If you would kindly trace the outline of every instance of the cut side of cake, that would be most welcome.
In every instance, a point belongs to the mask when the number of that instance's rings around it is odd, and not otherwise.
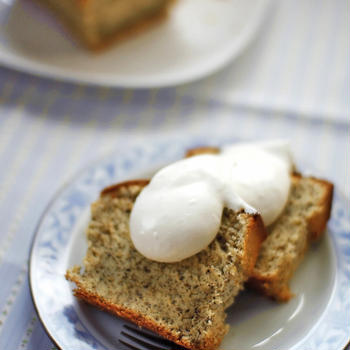
[[[76,266],[69,270],[66,275],[67,279],[74,282],[76,286],[74,293],[77,297],[116,315],[130,320],[140,326],[145,327],[180,345],[190,349],[208,350],[217,348],[228,330],[228,326],[225,322],[225,309],[233,303],[235,297],[243,287],[245,282],[252,274],[261,245],[267,235],[260,215],[233,211],[225,207],[222,217],[220,229],[214,241],[205,249],[191,257],[176,263],[161,263],[147,259],[135,249],[130,238],[129,225],[129,218],[135,199],[149,181],[143,180],[122,183],[105,189],[98,200],[92,204],[90,225],[87,230],[88,250],[82,267]]]
[[[288,301],[293,295],[289,288],[289,282],[294,273],[302,260],[311,242],[315,241],[320,238],[325,229],[330,215],[333,190],[333,185],[326,181],[310,177],[303,177],[300,175],[293,175],[291,188],[288,202],[285,209],[282,214],[274,224],[268,228],[268,236],[263,244],[252,276],[249,281],[249,285],[266,295],[280,301]]]
[[[142,31],[166,16],[168,8],[174,0],[33,0],[49,8],[78,39],[88,48],[94,50],[100,49],[119,39],[121,39],[135,33]]]
[[[333,184],[325,180],[319,179],[312,177],[305,177],[296,173],[291,176],[291,187],[288,202],[281,215],[276,222],[267,228],[268,235],[261,248],[257,262],[252,275],[248,282],[249,286],[257,290],[267,296],[282,302],[288,301],[293,295],[289,287],[289,282],[298,267],[309,247],[310,243],[320,238],[326,229],[327,222],[330,216],[333,193]],[[197,147],[187,151],[186,157],[210,153],[214,154],[220,152],[220,149],[216,147]]]

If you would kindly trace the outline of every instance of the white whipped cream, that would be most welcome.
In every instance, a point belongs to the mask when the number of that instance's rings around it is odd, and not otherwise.
[[[137,198],[130,216],[130,228],[131,238],[137,250],[147,258],[161,262],[177,262],[196,254],[207,247],[215,237],[220,227],[222,213],[225,206],[236,211],[242,209],[249,213],[260,213],[266,225],[273,223],[282,211],[288,199],[290,184],[290,173],[292,169],[292,161],[288,144],[284,141],[236,144],[223,148],[220,154],[200,155],[178,161],[162,169],[155,174],[149,185],[145,187]]]

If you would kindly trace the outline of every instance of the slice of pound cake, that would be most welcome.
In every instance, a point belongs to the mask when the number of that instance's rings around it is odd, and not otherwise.
[[[129,225],[129,218],[135,200],[148,181],[141,180],[122,183],[105,189],[98,200],[92,204],[91,219],[87,232],[88,249],[83,268],[76,266],[67,272],[66,278],[76,284],[75,295],[85,301],[121,317],[128,319],[139,325],[150,329],[178,344],[191,349],[209,350],[217,348],[229,328],[225,321],[225,309],[233,303],[234,299],[252,273],[258,256],[261,244],[266,234],[260,215],[233,211],[225,207],[218,234],[207,248],[196,254],[179,262],[171,263],[162,263],[147,259],[135,249],[130,238]]]
[[[288,283],[307,251],[310,243],[320,238],[326,227],[327,222],[330,216],[332,198],[333,194],[333,185],[327,181],[309,177],[303,177],[294,173],[292,177],[292,183],[288,202],[286,207],[282,214],[274,224],[268,228],[268,236],[262,246],[258,260],[255,266],[253,275],[249,281],[249,285],[257,289],[266,295],[280,301],[288,301],[293,295],[289,288]]]
[[[278,301],[288,301],[293,295],[289,288],[289,282],[308,249],[311,242],[315,241],[321,237],[326,228],[327,222],[330,216],[333,193],[333,186],[330,182],[312,177],[304,177],[299,174],[295,173],[291,175],[291,186],[288,201],[282,213],[277,220],[271,225],[267,227],[268,236],[262,245],[257,262],[252,275],[248,282],[249,286]],[[187,157],[210,153],[220,153],[220,149],[216,147],[199,147],[189,150],[186,154]]]
[[[166,16],[169,5],[175,0],[33,0],[47,7],[53,12],[86,47],[94,50],[102,48],[114,41],[143,30]]]

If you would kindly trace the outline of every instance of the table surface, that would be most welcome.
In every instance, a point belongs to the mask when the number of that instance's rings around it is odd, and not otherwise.
[[[27,273],[30,244],[39,218],[51,198],[61,185],[80,169],[108,151],[128,149],[134,144],[181,134],[202,139],[204,144],[209,135],[226,135],[236,139],[253,140],[280,138],[290,138],[296,164],[303,169],[310,169],[319,176],[334,182],[339,191],[349,198],[349,120],[348,116],[349,86],[349,7],[347,0],[282,0],[277,2],[264,27],[245,52],[227,67],[214,75],[197,82],[176,87],[161,89],[124,90],[70,84],[37,77],[0,67],[0,228],[0,349],[25,349],[46,350],[55,348],[39,322],[29,292]]]

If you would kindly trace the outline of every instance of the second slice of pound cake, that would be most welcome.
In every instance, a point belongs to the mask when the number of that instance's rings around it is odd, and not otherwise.
[[[288,201],[279,219],[267,228],[268,235],[261,248],[257,262],[254,269],[252,277],[248,281],[249,286],[274,299],[281,301],[288,301],[293,295],[289,287],[289,282],[301,262],[311,243],[320,238],[326,229],[327,222],[330,216],[333,193],[333,185],[328,181],[311,177],[304,177],[299,174],[295,173],[291,175],[291,186]],[[221,148],[213,147],[197,147],[187,151],[186,157],[209,153],[219,153]]]
[[[147,180],[125,182],[105,189],[98,200],[92,204],[91,220],[87,231],[88,249],[82,269],[78,265],[67,272],[66,277],[76,284],[75,296],[114,314],[130,320],[139,325],[150,329],[170,340],[189,349],[207,350],[216,349],[222,340],[228,329],[225,319],[225,309],[233,303],[234,299],[252,273],[263,240],[266,234],[260,215],[233,211],[225,207],[222,217],[220,229],[216,237],[208,247],[195,255],[176,263],[162,263],[147,259],[135,249],[130,238],[129,219],[135,200],[144,187],[148,184]]]
[[[271,297],[279,301],[288,301],[293,295],[289,287],[289,281],[298,267],[309,247],[310,243],[320,238],[324,232],[330,215],[333,192],[333,185],[327,181],[311,177],[304,177],[295,173],[292,177],[292,183],[288,202],[286,207],[282,214],[274,224],[268,228],[268,236],[262,246],[257,263],[254,269],[253,275],[249,281],[250,285],[266,295]]]

